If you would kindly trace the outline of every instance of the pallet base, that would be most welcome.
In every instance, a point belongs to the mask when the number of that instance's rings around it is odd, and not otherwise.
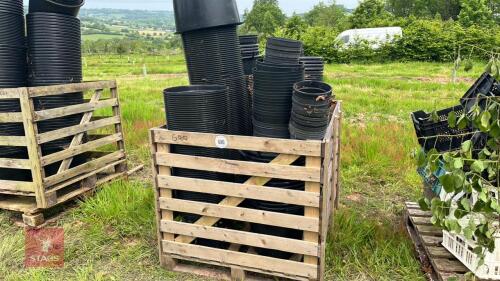
[[[442,246],[442,241],[443,237],[442,230],[433,226],[430,220],[433,215],[429,212],[422,211],[417,203],[407,202],[406,207],[405,221],[408,232],[414,244],[419,256],[419,260],[421,261],[423,270],[431,281],[447,281],[451,278],[457,278],[454,280],[464,280],[466,273],[470,271],[457,259]]]
[[[66,213],[77,206],[76,200],[92,196],[95,191],[103,184],[119,179],[128,177],[145,166],[142,165],[128,171],[123,171],[117,166],[114,172],[110,173],[100,173],[92,175],[82,180],[77,181],[75,185],[66,190],[67,193],[57,199],[57,203],[52,207],[47,209],[42,209],[38,208],[36,202],[33,198],[18,196],[0,196],[0,209],[16,212],[21,214],[20,219],[13,219],[17,226],[40,228],[48,224],[56,221]]]
[[[295,280],[308,281],[308,279],[292,279],[270,273],[263,272],[259,273],[255,272],[255,269],[251,270],[240,267],[229,267],[223,266],[217,263],[211,263],[193,258],[189,258],[172,255],[164,255],[160,258],[160,262],[163,268],[170,271],[181,273],[186,273],[219,280],[238,281],[291,281]]]

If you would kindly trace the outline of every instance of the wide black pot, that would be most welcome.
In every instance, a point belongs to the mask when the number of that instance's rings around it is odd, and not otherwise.
[[[81,8],[85,3],[85,0],[29,0],[29,13],[43,12],[61,14],[68,15],[76,17],[78,14]]]
[[[208,1],[204,0],[191,0],[187,1],[183,0],[173,0],[176,24],[176,29],[178,33],[183,33],[189,31],[216,27],[230,25],[237,25],[241,24],[238,8],[235,0],[212,0]]]

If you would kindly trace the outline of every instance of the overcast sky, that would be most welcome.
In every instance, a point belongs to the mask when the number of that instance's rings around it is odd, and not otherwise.
[[[86,0],[86,3],[84,7],[91,8],[111,8],[151,10],[173,10],[172,4],[172,0]],[[280,0],[280,5],[287,14],[292,14],[293,12],[302,13],[307,11],[321,0]],[[239,9],[242,13],[246,9],[252,7],[253,0],[237,0]],[[342,4],[348,8],[354,8],[357,4],[359,0],[338,0],[337,3]],[[328,0],[324,1],[328,3]]]

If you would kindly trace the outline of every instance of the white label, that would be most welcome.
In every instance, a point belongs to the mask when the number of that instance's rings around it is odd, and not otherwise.
[[[215,140],[215,143],[218,148],[222,149],[227,148],[228,144],[228,141],[225,136],[217,136]]]

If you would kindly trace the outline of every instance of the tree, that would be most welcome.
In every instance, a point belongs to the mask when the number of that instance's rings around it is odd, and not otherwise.
[[[439,15],[439,18],[443,20],[453,19],[457,19],[460,12],[460,0],[387,0],[387,10],[397,17],[402,17],[415,16],[421,18],[435,18],[436,15]]]
[[[312,10],[305,15],[305,19],[308,24],[312,26],[321,26],[332,27],[340,31],[347,29],[347,17],[345,9],[342,5],[338,5],[334,2],[332,2],[328,5],[323,2],[321,2],[314,6]]]
[[[295,14],[287,20],[285,26],[281,29],[281,33],[283,33],[277,37],[279,37],[294,38],[292,39],[300,40],[303,33],[307,30],[308,26],[306,22],[302,17]]]
[[[278,0],[255,0],[251,11],[245,11],[244,15],[245,23],[243,27],[243,31],[250,32],[254,31],[262,35],[269,35],[275,32],[277,28],[284,25],[286,20],[286,16],[282,11],[279,6]]]
[[[469,27],[473,25],[486,26],[490,26],[494,23],[493,19],[493,15],[485,0],[470,0],[466,1],[463,1],[461,11],[459,15],[459,21],[464,27]]]
[[[388,18],[392,15],[385,10],[385,3],[381,0],[363,0],[358,7],[354,10],[353,14],[350,19],[351,25],[355,28],[370,27],[374,22],[383,20]]]

